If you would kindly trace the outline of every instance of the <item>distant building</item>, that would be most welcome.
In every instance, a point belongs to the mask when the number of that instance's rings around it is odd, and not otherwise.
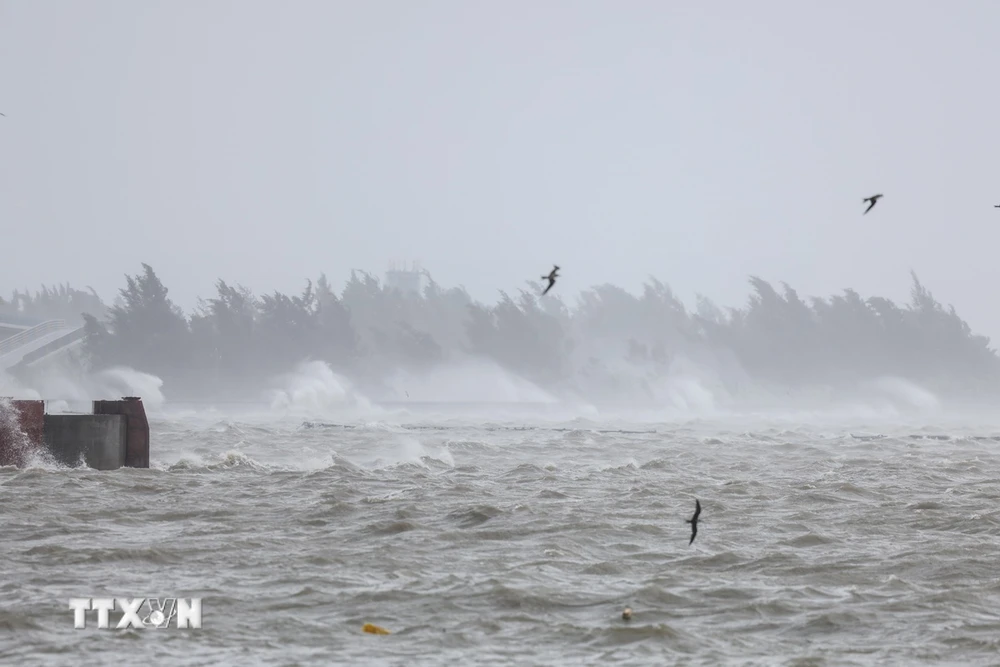
[[[413,293],[420,294],[422,289],[422,278],[426,273],[417,262],[412,262],[408,269],[405,262],[391,262],[389,268],[386,273],[385,284],[388,289],[396,289],[403,293]]]

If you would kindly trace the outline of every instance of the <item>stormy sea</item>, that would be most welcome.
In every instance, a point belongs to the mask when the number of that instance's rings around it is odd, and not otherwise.
[[[342,400],[315,378],[259,404],[186,404],[146,400],[152,430],[151,468],[108,471],[58,465],[39,455],[26,468],[0,467],[0,665],[135,664],[185,665],[639,665],[990,665],[1000,661],[1000,414],[954,412],[927,398],[806,410],[629,409],[528,402],[458,404],[421,401],[419,395],[393,403]],[[70,598],[202,598],[202,628],[101,629],[91,613],[86,628],[76,629]],[[688,545],[695,498],[702,503],[697,538]],[[390,634],[362,632],[370,622]]]

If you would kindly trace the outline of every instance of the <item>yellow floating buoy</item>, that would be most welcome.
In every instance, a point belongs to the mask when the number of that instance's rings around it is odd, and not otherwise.
[[[370,623],[366,623],[362,628],[363,632],[374,634],[383,635],[387,635],[392,634],[388,630],[379,626]]]

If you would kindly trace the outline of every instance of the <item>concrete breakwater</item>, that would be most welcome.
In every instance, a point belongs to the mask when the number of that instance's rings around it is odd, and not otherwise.
[[[93,414],[45,414],[45,400],[10,400],[11,413],[0,427],[0,465],[23,467],[35,452],[47,451],[56,460],[66,465],[84,464],[97,470],[112,470],[122,467],[149,468],[149,425],[141,399],[137,397],[126,397],[120,400],[93,400]]]

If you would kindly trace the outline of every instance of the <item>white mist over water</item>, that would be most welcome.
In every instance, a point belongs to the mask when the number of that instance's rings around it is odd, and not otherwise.
[[[51,414],[66,412],[90,412],[92,400],[115,400],[125,396],[137,396],[142,398],[146,411],[154,413],[162,409],[166,401],[161,389],[163,382],[159,377],[124,366],[115,367],[94,373],[86,373],[55,366],[33,376],[29,384],[23,383],[7,375],[0,375],[0,393],[16,399],[47,401],[46,410]]]
[[[325,362],[317,361],[310,361],[299,364],[294,371],[278,377],[275,381],[279,388],[270,390],[270,405],[272,410],[287,415],[307,418],[330,416],[336,414],[370,414],[376,410],[369,399],[360,393],[348,379],[333,372]]]
[[[675,409],[681,411],[702,416],[714,413],[716,407],[714,394],[696,377],[690,376],[668,377],[656,384],[656,395],[664,396]]]
[[[872,386],[886,395],[890,400],[907,408],[915,408],[925,412],[937,412],[941,407],[941,401],[936,395],[914,382],[896,377],[882,377],[873,382]]]
[[[116,388],[120,391],[119,396],[137,396],[141,398],[147,411],[155,411],[161,409],[165,403],[165,397],[161,390],[163,382],[159,377],[126,367],[115,367],[95,374],[95,389],[113,393]]]
[[[709,365],[678,356],[667,365],[656,369],[621,358],[606,358],[592,357],[566,385],[566,393],[589,405],[588,418],[593,411],[622,410],[652,414],[656,418],[704,418],[717,414],[730,400],[729,394],[717,371]]]
[[[621,358],[602,360],[550,392],[489,360],[469,358],[420,372],[397,371],[387,385],[368,387],[363,391],[350,379],[334,372],[324,361],[302,362],[291,372],[276,377],[266,394],[267,415],[259,411],[254,420],[274,418],[367,423],[399,423],[454,418],[474,419],[482,423],[540,419],[547,422],[576,420],[580,424],[611,420],[641,422],[705,420],[727,421],[745,415],[766,415],[780,421],[883,420],[930,414],[945,418],[943,399],[914,381],[888,376],[849,387],[816,387],[797,391],[733,378],[731,370],[710,359],[694,359],[678,356],[663,370],[652,372]],[[167,402],[161,378],[129,367],[117,367],[90,374],[56,366],[35,374],[29,387],[0,374],[0,396],[47,400],[47,413],[90,412],[90,400],[140,396],[150,416],[162,415]],[[222,412],[205,411],[201,406],[178,413],[179,403],[172,410],[175,419],[185,415],[196,422],[221,418]]]
[[[395,373],[388,383],[395,393],[395,399],[422,402],[461,403],[556,403],[559,399],[535,384],[503,368],[491,360],[481,359],[467,359],[435,367],[423,373],[413,373],[400,370]]]

